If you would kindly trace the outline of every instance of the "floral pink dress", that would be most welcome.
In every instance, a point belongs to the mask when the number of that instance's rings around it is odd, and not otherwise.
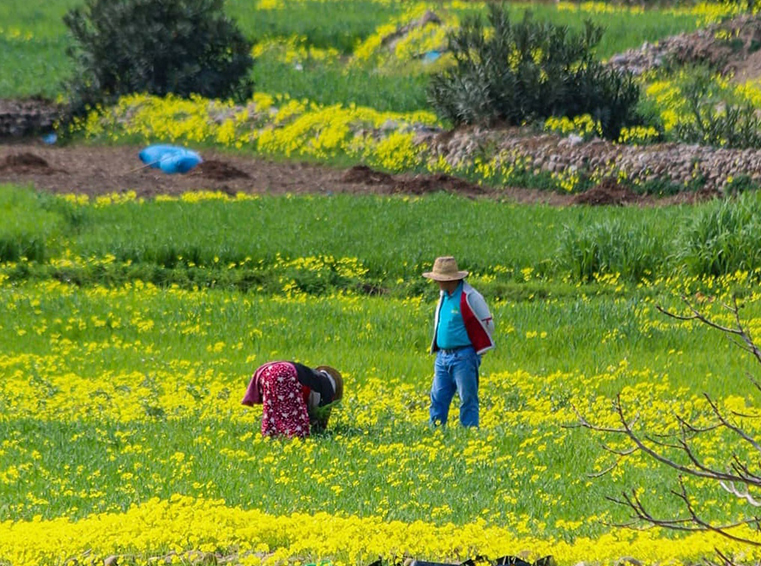
[[[259,379],[259,383],[261,387],[263,411],[261,431],[264,436],[284,435],[290,437],[298,436],[303,438],[310,433],[310,425],[307,407],[303,394],[303,388],[297,377],[296,368],[289,362],[275,362],[263,367]]]

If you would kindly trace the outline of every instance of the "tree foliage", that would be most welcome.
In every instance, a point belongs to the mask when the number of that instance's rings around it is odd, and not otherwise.
[[[571,33],[568,27],[547,22],[534,21],[528,11],[521,22],[513,23],[504,5],[490,4],[487,27],[478,15],[464,21],[462,27],[448,37],[448,49],[456,61],[453,66],[432,77],[429,93],[430,101],[440,116],[457,125],[478,123],[516,125],[551,116],[575,116],[587,114],[601,121],[604,137],[615,139],[623,126],[640,122],[635,109],[641,92],[632,75],[606,67],[594,57],[594,49],[601,39],[603,29],[587,20],[581,33]]]
[[[75,113],[95,104],[112,102],[122,95],[138,92],[162,96],[171,93],[186,97],[195,94],[205,97],[244,100],[253,95],[253,83],[249,76],[254,62],[251,52],[252,42],[246,39],[233,21],[223,13],[223,0],[85,0],[84,6],[73,9],[64,16],[64,22],[73,36],[74,44],[68,53],[75,61],[76,72],[67,87]]]

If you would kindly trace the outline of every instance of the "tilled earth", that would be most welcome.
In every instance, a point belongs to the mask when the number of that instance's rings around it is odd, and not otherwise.
[[[544,203],[557,206],[572,205],[650,205],[693,202],[707,195],[682,195],[661,199],[637,195],[620,186],[601,185],[579,195],[569,195],[546,191],[508,187],[484,187],[456,178],[441,174],[425,175],[391,175],[362,166],[341,170],[317,164],[297,162],[279,162],[238,154],[232,154],[211,150],[201,151],[204,162],[188,173],[169,175],[157,169],[143,166],[137,155],[141,147],[72,145],[51,146],[35,140],[0,144],[0,182],[27,185],[52,192],[96,195],[134,191],[138,196],[149,198],[159,194],[176,195],[186,192],[203,190],[224,192],[233,195],[239,192],[254,194],[349,194],[420,195],[442,191],[473,198],[489,198],[519,203]]]

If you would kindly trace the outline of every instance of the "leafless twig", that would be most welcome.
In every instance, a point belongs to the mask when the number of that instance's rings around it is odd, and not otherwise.
[[[728,494],[754,507],[761,507],[761,463],[756,461],[751,465],[736,454],[728,454],[724,465],[716,465],[696,451],[696,439],[704,435],[728,433],[740,443],[749,446],[751,450],[761,455],[761,443],[738,423],[737,419],[751,417],[738,412],[724,412],[709,395],[704,394],[713,422],[698,424],[688,416],[678,415],[674,417],[679,432],[670,435],[641,432],[637,424],[640,415],[629,415],[620,396],[616,397],[613,405],[617,420],[616,426],[594,424],[575,408],[579,426],[604,435],[627,439],[631,448],[614,448],[603,443],[603,448],[616,457],[614,465],[589,477],[600,477],[622,464],[628,456],[639,453],[679,473],[678,488],[670,492],[679,502],[683,511],[681,516],[664,518],[654,515],[636,490],[624,492],[620,498],[608,498],[615,503],[627,507],[632,514],[632,521],[621,526],[636,528],[658,527],[687,532],[713,532],[731,540],[755,546],[761,546],[761,541],[738,534],[736,528],[744,526],[754,526],[761,531],[761,518],[750,515],[735,521],[719,522],[706,520],[695,506],[696,499],[688,492],[687,477],[693,477],[714,482]],[[684,298],[689,314],[677,314],[658,305],[658,311],[678,321],[696,321],[728,335],[733,343],[752,355],[761,364],[761,352],[740,316],[741,306],[735,297],[731,303],[721,305],[732,314],[732,325],[719,324]],[[731,559],[717,550],[717,555],[725,566],[735,566]],[[751,377],[750,381],[757,390],[761,391],[761,384]]]

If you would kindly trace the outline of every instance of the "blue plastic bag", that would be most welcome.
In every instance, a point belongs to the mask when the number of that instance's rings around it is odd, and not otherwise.
[[[167,174],[186,173],[202,162],[200,155],[195,152],[182,147],[170,145],[156,144],[147,147],[139,152],[139,157],[142,162],[151,167],[160,169]]]
[[[200,156],[195,152],[188,150],[170,153],[163,156],[159,162],[159,167],[163,172],[168,174],[185,173],[197,166],[201,161]]]
[[[168,154],[184,148],[180,148],[176,146],[166,145],[152,145],[147,147],[139,152],[139,157],[142,162],[155,168],[159,168],[159,163],[161,158]]]

